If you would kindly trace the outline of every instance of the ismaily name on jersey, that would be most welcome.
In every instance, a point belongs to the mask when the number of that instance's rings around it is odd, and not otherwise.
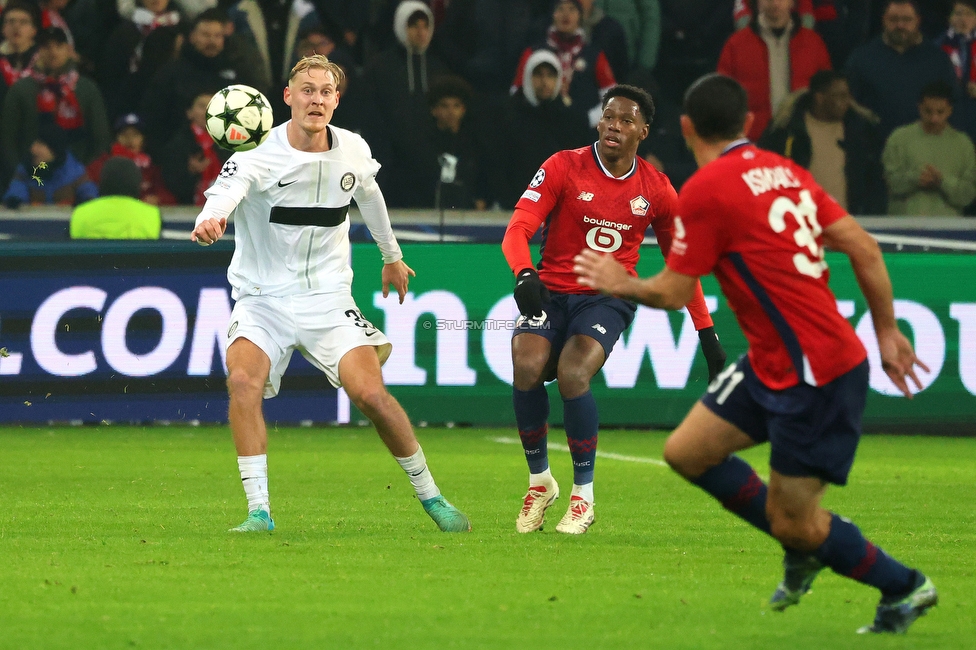
[[[751,169],[740,175],[755,197],[769,191],[788,188],[797,188],[801,186],[800,182],[794,175],[790,169],[784,166],[760,167]]]

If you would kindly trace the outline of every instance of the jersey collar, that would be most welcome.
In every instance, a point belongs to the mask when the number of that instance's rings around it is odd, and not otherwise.
[[[746,138],[741,138],[732,142],[724,148],[720,155],[723,156],[731,152],[736,149],[753,144]]]
[[[591,147],[592,153],[597,165],[607,177],[617,180],[624,180],[630,177],[636,173],[637,165],[636,156],[631,169],[627,173],[620,177],[614,176],[604,165],[597,152],[597,143],[594,143]]]

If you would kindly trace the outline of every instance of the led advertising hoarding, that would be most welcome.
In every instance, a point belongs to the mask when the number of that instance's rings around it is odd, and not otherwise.
[[[0,422],[89,421],[226,421],[223,344],[232,305],[224,273],[233,245],[225,242],[205,250],[187,243],[5,244],[0,260]],[[388,335],[395,349],[384,369],[385,379],[414,421],[512,425],[510,340],[515,312],[512,277],[496,244],[405,244],[405,261],[418,273],[402,306],[393,295],[383,299],[380,284],[381,261],[374,245],[353,246],[354,294],[363,314]],[[976,288],[964,279],[974,276],[976,257],[950,254],[895,253],[885,255],[895,288],[897,317],[931,371],[920,375],[924,387],[911,401],[896,397],[894,387],[881,370],[871,320],[845,257],[828,253],[832,284],[839,306],[868,348],[872,363],[871,390],[865,420],[867,429],[972,433],[976,415]],[[706,368],[690,318],[683,312],[668,313],[642,307],[592,384],[604,425],[674,426],[706,387]],[[295,354],[280,396],[264,403],[269,420],[293,423],[356,420],[342,394],[331,388],[325,378]],[[731,359],[744,352],[745,342],[713,278],[702,281],[717,330]],[[659,250],[648,247],[638,270],[646,276],[662,266]],[[553,420],[559,422],[562,405],[552,385]]]

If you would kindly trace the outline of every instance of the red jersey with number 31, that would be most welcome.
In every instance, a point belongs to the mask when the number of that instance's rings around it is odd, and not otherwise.
[[[828,286],[829,274],[822,245],[822,230],[848,214],[815,182],[809,172],[784,157],[757,148],[746,141],[735,142],[719,158],[703,167],[686,182],[679,196],[674,241],[666,264],[671,270],[696,277],[714,272],[749,343],[749,359],[758,379],[775,391],[803,382],[820,387],[859,365],[866,357],[866,351],[849,322],[838,311],[835,297]]]

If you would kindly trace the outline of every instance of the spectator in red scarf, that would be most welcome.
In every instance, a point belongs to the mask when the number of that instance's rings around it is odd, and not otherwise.
[[[581,0],[557,0],[554,6],[552,23],[548,28],[545,42],[528,48],[524,51],[516,71],[511,93],[522,87],[525,63],[535,50],[544,48],[553,51],[560,60],[562,76],[561,94],[563,101],[575,111],[587,116],[591,126],[595,126],[602,112],[601,102],[603,94],[617,82],[605,53],[587,42],[582,26],[583,8]]]
[[[0,149],[5,167],[9,172],[28,155],[42,124],[54,124],[66,133],[68,146],[76,159],[85,165],[110,148],[111,134],[101,94],[94,82],[78,73],[72,47],[68,42],[66,33],[61,28],[51,27],[41,31],[37,36],[38,54],[30,75],[17,81],[9,88],[0,121]]]
[[[0,107],[1,109],[8,88],[18,80],[28,75],[36,57],[37,51],[36,43],[37,29],[36,16],[31,6],[19,0],[10,0],[4,9],[0,21],[2,25],[2,42],[0,42]]]
[[[173,27],[180,24],[181,16],[169,0],[140,0],[130,19],[119,21],[105,43],[98,63],[97,78],[105,97],[109,114],[113,118],[135,111],[139,105],[145,82],[141,77],[143,57],[148,38],[159,27]]]
[[[949,29],[936,38],[936,43],[949,57],[957,77],[956,92],[957,98],[953,112],[953,122],[956,127],[966,132],[976,142],[976,0],[956,0],[949,16]]]
[[[144,150],[145,137],[143,131],[144,126],[140,117],[133,112],[119,118],[115,124],[116,138],[109,152],[94,160],[87,168],[89,177],[97,184],[101,182],[102,170],[105,163],[112,157],[124,157],[133,161],[142,176],[137,198],[152,205],[176,205],[176,199],[166,186],[160,169]]]
[[[68,24],[61,12],[69,5],[70,0],[37,0],[37,4],[40,9],[41,17],[41,25],[42,29],[46,29],[54,27],[59,28],[63,30],[69,44],[74,48],[74,41]]]
[[[224,161],[228,158],[230,153],[217,147],[206,130],[206,108],[212,96],[212,93],[201,93],[194,98],[186,112],[186,121],[165,146],[160,161],[160,165],[166,185],[176,197],[178,203],[184,205],[202,205],[206,202],[203,193],[216,180]]]

